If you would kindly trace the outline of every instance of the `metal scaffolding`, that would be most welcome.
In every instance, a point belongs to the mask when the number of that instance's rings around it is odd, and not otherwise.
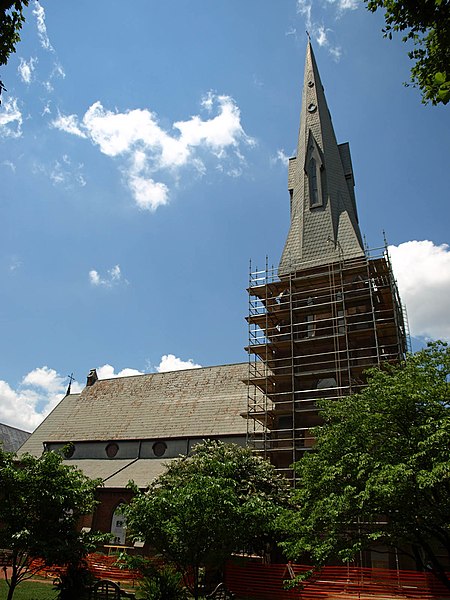
[[[347,259],[343,255],[338,261],[293,272],[280,278],[274,268],[269,268],[267,262],[264,270],[250,270],[249,287],[249,314],[247,318],[249,333],[248,353],[249,359],[247,433],[249,445],[273,462],[279,471],[295,482],[295,474],[291,467],[315,442],[310,430],[321,422],[316,400],[322,398],[338,398],[357,392],[365,383],[365,369],[375,365],[402,360],[409,347],[407,325],[386,247],[365,252],[361,257]]]

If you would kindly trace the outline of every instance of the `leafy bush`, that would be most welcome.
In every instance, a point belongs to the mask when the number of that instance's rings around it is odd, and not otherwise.
[[[155,569],[153,574],[144,576],[140,583],[138,588],[143,600],[184,600],[188,598],[186,590],[183,586],[181,574],[170,567],[166,566],[159,569]]]

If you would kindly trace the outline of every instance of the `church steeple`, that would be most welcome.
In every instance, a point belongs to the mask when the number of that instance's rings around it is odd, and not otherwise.
[[[297,156],[289,160],[288,187],[291,199],[291,224],[279,267],[279,277],[307,268],[336,261],[342,258],[351,258],[364,255],[363,245],[359,228],[355,198],[353,172],[349,147],[348,143],[338,145],[310,41],[308,41],[306,55],[300,124],[297,152]]]

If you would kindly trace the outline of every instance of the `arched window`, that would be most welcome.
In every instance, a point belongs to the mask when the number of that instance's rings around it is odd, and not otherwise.
[[[309,135],[307,150],[305,158],[304,169],[308,179],[309,197],[309,205],[310,209],[322,207],[324,203],[323,175],[322,173],[324,169],[322,157],[322,153],[311,131],[310,130]]]
[[[308,170],[309,187],[310,197],[310,207],[322,206],[322,201],[320,195],[320,189],[319,182],[320,172],[316,161],[313,156],[309,161]]]
[[[126,523],[125,518],[123,513],[124,503],[120,502],[116,508],[112,516],[111,524],[112,544],[125,544],[126,534]]]

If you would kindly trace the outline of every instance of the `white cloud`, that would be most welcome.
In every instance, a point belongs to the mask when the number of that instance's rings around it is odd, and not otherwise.
[[[33,172],[45,175],[50,179],[55,186],[61,186],[67,189],[73,189],[76,187],[83,187],[87,184],[83,175],[84,163],[73,163],[68,155],[64,153],[60,160],[55,160],[47,165],[35,161],[33,167]]]
[[[342,51],[341,47],[337,46],[330,46],[328,50],[335,62],[339,62],[340,59],[342,55]]]
[[[329,53],[336,62],[340,60],[342,53],[341,47],[331,42],[329,35],[333,30],[323,24],[323,19],[328,16],[322,8],[320,19],[313,17],[313,4],[312,0],[297,0],[297,13],[301,15],[304,19],[305,25],[308,32],[311,37],[319,46],[327,49]],[[343,15],[346,11],[358,8],[358,0],[327,0],[329,6],[333,8],[334,15],[330,18],[335,19]],[[317,3],[314,6],[315,13],[324,6]]]
[[[34,369],[24,376],[18,385],[14,387],[4,380],[0,380],[0,422],[15,427],[29,431],[33,431],[62,399],[65,395],[69,384],[68,377],[61,376],[57,371],[47,366],[42,366]],[[160,364],[156,368],[156,372],[160,372],[198,368],[202,367],[191,359],[184,361],[172,354],[162,356]],[[96,368],[98,379],[105,379],[140,375],[144,373],[134,368],[124,368],[116,373],[114,367],[108,364]],[[80,393],[84,387],[75,380],[71,384],[71,393]]]
[[[312,21],[311,17],[312,11],[312,0],[297,0],[297,12],[304,17],[306,26],[308,30],[312,28]]]
[[[126,168],[123,169],[125,179],[129,187],[132,192],[136,203],[139,208],[153,211],[160,206],[167,204],[169,197],[169,189],[163,182],[155,182],[151,175],[151,168],[148,161],[146,153],[140,150],[136,150],[132,155]]]
[[[169,203],[169,186],[161,178],[176,177],[179,170],[187,166],[194,168],[201,176],[206,170],[204,162],[205,155],[214,155],[223,171],[233,176],[240,174],[239,167],[225,165],[230,161],[236,162],[241,166],[246,162],[240,149],[242,145],[253,146],[256,142],[246,134],[241,124],[240,110],[231,97],[210,92],[202,99],[201,106],[206,112],[216,114],[204,119],[197,114],[184,121],[178,121],[173,124],[171,132],[161,128],[156,114],[147,109],[135,109],[122,112],[106,110],[99,100],[90,106],[81,120],[75,115],[60,115],[52,122],[52,126],[65,132],[89,139],[103,154],[123,160],[121,169],[138,208],[154,211],[157,207]]]
[[[126,368],[116,373],[114,367],[108,364],[104,365],[96,369],[98,378],[101,379],[109,379],[113,378],[131,376],[144,374],[140,371],[135,369],[130,368]]]
[[[30,431],[34,429],[41,421],[43,417],[36,413],[36,406],[39,396],[32,389],[15,391],[7,382],[0,380],[0,422],[16,427]]]
[[[45,106],[44,106],[42,111],[41,116],[44,116],[46,114],[51,114],[50,103],[50,101],[48,101]]]
[[[36,18],[36,22],[39,40],[42,47],[53,55],[53,64],[52,69],[46,80],[41,82],[48,94],[53,91],[53,80],[56,78],[60,78],[64,79],[66,75],[63,67],[59,61],[55,51],[50,41],[47,31],[45,20],[45,11],[44,9],[37,0],[35,0],[34,5],[33,14]]]
[[[168,200],[168,188],[163,182],[156,182],[150,178],[146,178],[132,172],[129,176],[129,186],[134,196],[137,206],[142,209],[154,211],[160,206],[167,204]]]
[[[112,269],[109,270],[110,277],[112,281],[119,281],[121,278],[121,272],[120,267],[119,265],[115,265]]]
[[[201,365],[197,364],[191,359],[184,361],[172,354],[170,354],[161,356],[161,360],[159,365],[155,367],[156,371],[160,373],[163,372],[190,369],[201,368]],[[133,376],[145,374],[143,371],[131,368],[124,368],[116,373],[114,367],[108,363],[104,365],[96,368],[97,375],[99,379],[108,379],[122,377]],[[151,365],[147,366],[151,369]]]
[[[43,81],[42,83],[48,94],[50,94],[54,91],[53,81],[55,78],[59,78],[64,79],[66,75],[62,65],[58,60],[54,61],[52,70],[47,80]]]
[[[91,270],[89,273],[89,279],[92,285],[97,286],[101,286],[105,287],[110,288],[122,282],[128,283],[126,279],[123,279],[120,267],[119,265],[116,265],[107,271],[107,276],[103,278],[99,274],[97,270]]]
[[[58,117],[51,122],[51,126],[67,133],[73,134],[83,138],[87,137],[85,133],[79,128],[78,124],[78,120],[76,115],[66,115],[66,116],[59,114]],[[49,110],[46,112],[50,112]]]
[[[343,13],[346,11],[351,10],[355,10],[357,9],[359,5],[359,1],[357,0],[327,0],[329,4],[335,5],[339,13]]]
[[[214,94],[210,91],[202,97],[201,102],[201,106],[206,110],[209,112],[212,112],[214,105]]]
[[[284,149],[279,149],[274,157],[271,157],[270,162],[273,166],[274,165],[279,162],[280,163],[285,167],[288,166],[289,162],[289,156],[285,153]]]
[[[65,154],[61,162],[57,160],[53,164],[51,170],[50,168],[49,177],[55,185],[62,184],[68,189],[72,188],[76,185],[82,187],[86,186],[86,182],[82,174],[83,164],[73,165]]]
[[[171,164],[185,164],[187,157],[186,152],[177,141],[160,128],[156,116],[151,112],[145,109],[136,109],[121,113],[105,110],[101,103],[97,100],[87,111],[84,116],[82,125],[93,143],[98,145],[102,153],[112,157],[130,153],[137,147],[152,149],[162,161],[166,160]]]
[[[14,174],[16,171],[16,164],[9,160],[3,160],[1,164],[11,169],[11,170]]]
[[[45,13],[44,9],[37,0],[34,3],[33,15],[35,15],[36,19],[39,38],[41,45],[44,49],[48,51],[53,52],[54,50],[50,42],[47,32],[45,21]]]
[[[21,136],[22,132],[21,128],[23,120],[22,114],[18,106],[18,102],[17,98],[11,97],[2,103],[0,107],[0,136],[17,138]]]
[[[390,246],[389,250],[402,301],[406,306],[412,336],[423,336],[435,339],[443,339],[450,340],[450,320],[448,316],[448,299],[450,295],[450,250],[448,244],[436,245],[430,241],[411,241],[403,243],[398,246]]]
[[[187,121],[181,121],[174,123],[173,127],[179,130],[181,134],[179,142],[187,151],[191,148],[199,146],[206,146],[216,153],[217,156],[222,156],[227,147],[237,147],[240,141],[243,141],[250,145],[254,145],[255,142],[245,134],[240,121],[240,111],[231,97],[224,95],[215,95],[211,91],[203,101],[203,105],[207,104],[210,107],[217,103],[219,110],[219,114],[211,119],[203,121],[198,115],[192,117]]]
[[[6,381],[0,380],[0,422],[16,427],[30,431],[34,430],[64,396],[68,385],[67,377],[62,377],[53,369],[44,366],[33,370],[26,375],[15,390]],[[81,391],[81,386],[74,380],[71,387],[72,394]]]
[[[35,63],[37,63],[37,58],[31,57],[28,63],[24,58],[20,58],[20,64],[18,68],[19,75],[24,83],[29,84],[31,83],[33,71],[35,70]]]
[[[156,371],[160,373],[163,372],[182,370],[189,369],[201,368],[201,365],[194,363],[193,359],[188,359],[186,362],[172,354],[168,354],[161,357],[160,365],[156,366]]]
[[[67,76],[66,75],[62,65],[57,61],[53,64],[53,68],[52,72],[50,76],[50,80],[56,77],[59,77],[63,79]]]
[[[59,392],[64,383],[64,378],[58,375],[56,371],[45,366],[40,368],[36,368],[25,376],[22,381],[22,385],[36,387],[48,392],[51,393]]]
[[[97,271],[96,270],[92,270],[90,271],[89,272],[89,276],[90,282],[94,285],[100,285],[100,277]]]
[[[331,29],[326,27],[322,24],[312,23],[311,26],[311,34],[319,46],[327,49],[329,54],[330,54],[335,62],[339,62],[341,57],[342,53],[340,46],[334,45],[330,42],[329,35],[332,31]]]
[[[325,46],[329,44],[327,36],[327,32],[328,31],[323,25],[319,25],[321,26],[318,26],[315,33],[316,35],[316,40],[319,46]]]
[[[57,161],[54,167],[55,167],[49,174],[50,178],[55,185],[61,184],[65,184],[65,180],[64,175],[61,170],[60,165]]]

